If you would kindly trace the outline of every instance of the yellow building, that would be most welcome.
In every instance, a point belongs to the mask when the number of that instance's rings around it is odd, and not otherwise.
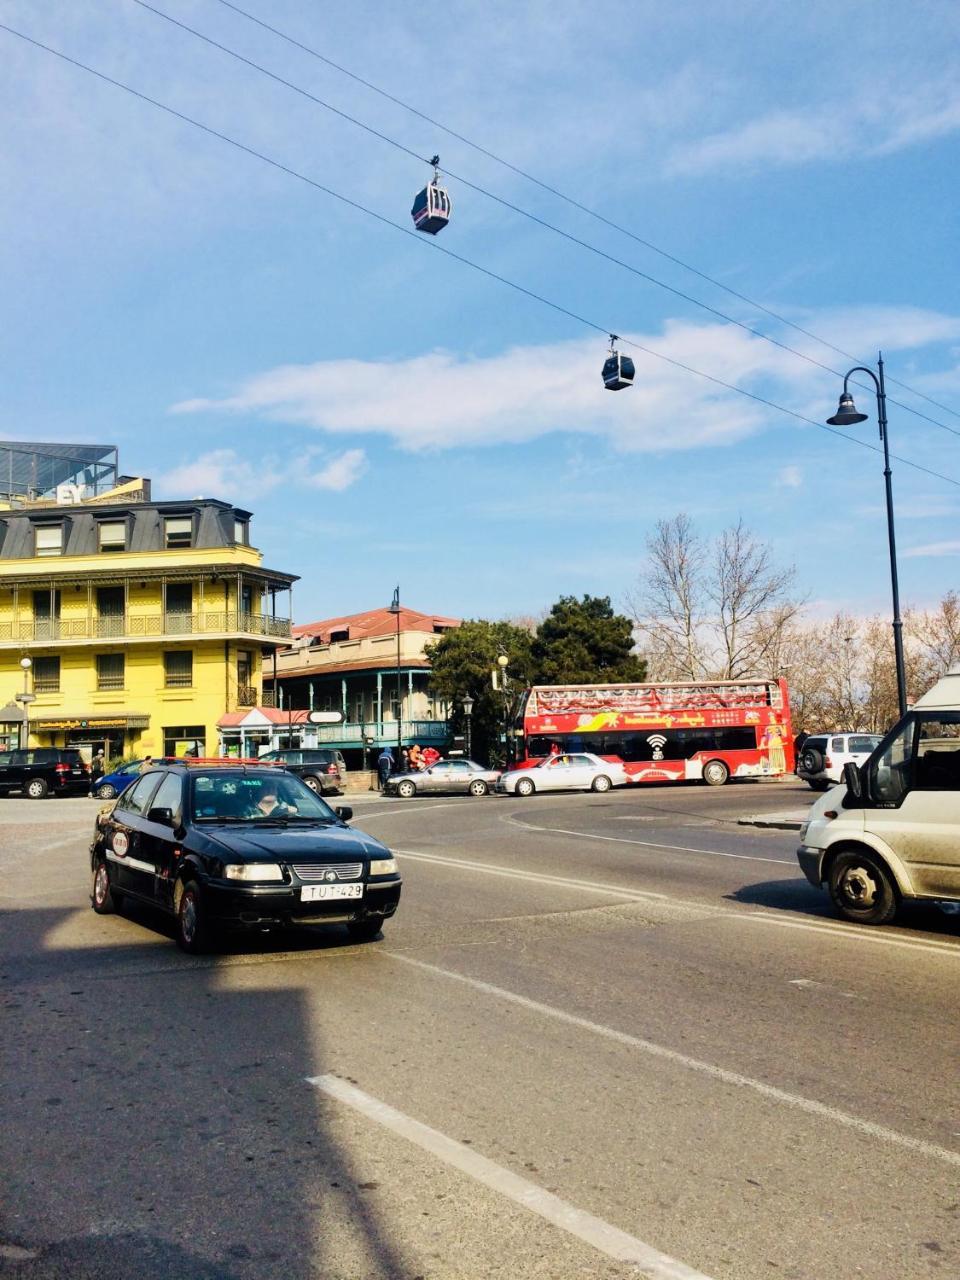
[[[0,698],[0,734],[13,746],[23,732],[18,709],[27,707],[29,746],[81,746],[92,752],[102,747],[107,757],[217,753],[217,722],[223,714],[260,702],[264,656],[291,641],[289,592],[296,576],[263,568],[261,554],[250,542],[251,513],[218,500],[151,502],[148,480],[117,478],[115,463],[110,487],[64,482],[56,472],[57,485],[17,494],[15,484],[2,485],[4,458],[0,458]],[[59,449],[59,445],[18,446],[21,451]],[[287,593],[283,615],[278,617],[277,593]]]

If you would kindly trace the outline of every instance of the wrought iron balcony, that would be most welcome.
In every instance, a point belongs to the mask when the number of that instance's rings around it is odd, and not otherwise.
[[[105,639],[131,639],[195,635],[242,634],[288,640],[292,637],[290,619],[242,611],[205,611],[182,613],[169,611],[143,615],[131,613],[96,617],[41,619],[18,621],[0,621],[0,644],[43,643]]]

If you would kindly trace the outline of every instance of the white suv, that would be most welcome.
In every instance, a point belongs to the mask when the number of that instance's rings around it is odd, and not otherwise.
[[[813,790],[823,790],[842,781],[843,766],[850,761],[860,766],[882,740],[882,735],[859,733],[840,733],[828,735],[815,735],[807,738],[799,752],[796,768],[797,776],[806,781]]]

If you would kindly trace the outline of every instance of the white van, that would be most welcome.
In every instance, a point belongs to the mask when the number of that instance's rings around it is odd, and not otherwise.
[[[807,879],[817,887],[827,884],[834,906],[849,920],[869,924],[889,924],[903,899],[960,900],[960,666],[955,666],[922,697],[861,765],[847,764],[842,785],[831,789],[811,806],[810,818],[802,829],[798,860]]]

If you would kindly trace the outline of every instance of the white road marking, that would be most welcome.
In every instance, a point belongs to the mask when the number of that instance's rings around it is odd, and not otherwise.
[[[845,998],[857,998],[854,992],[846,991],[826,983],[811,979],[796,979],[789,980],[789,984],[799,988],[826,992],[832,995],[838,995]]]
[[[687,852],[709,856],[716,856],[740,860],[758,861],[783,865],[793,865],[793,859],[787,859],[738,854],[729,852],[626,838],[603,835],[572,830],[537,826],[517,820],[510,815],[506,815],[504,821],[527,830],[555,834],[563,834],[583,839],[632,845],[655,849]]]
[[[393,848],[402,857],[466,871],[522,880],[640,901],[654,899],[674,903],[720,919],[752,923],[819,934],[833,939],[919,951],[960,959],[960,946],[952,942],[941,942],[934,939],[916,940],[891,935],[859,925],[825,922],[816,924],[788,918],[771,910],[734,910],[665,893],[632,889],[605,883],[550,875],[467,859],[460,859],[413,850]]]
[[[636,890],[596,882],[532,872],[465,859],[458,859],[395,847],[393,851],[405,858],[503,877],[522,880],[608,895],[612,895],[631,900],[669,899],[669,895],[657,892]],[[700,910],[718,910],[713,908],[700,906]]]
[[[469,797],[464,797],[461,801],[431,802],[422,802],[418,804],[413,802],[407,802],[400,808],[375,812],[363,811],[362,820],[367,822],[370,818],[388,816],[400,813],[411,813],[426,809],[432,810],[445,808],[454,806],[462,808]]]
[[[960,1168],[960,1153],[903,1133],[799,1094],[795,1094],[742,1074],[690,1056],[668,1047],[589,1020],[489,983],[395,952],[384,951],[380,955],[462,984],[540,1015],[580,1029],[710,1077],[726,1084],[749,1090],[774,1101],[853,1130],[859,1134]]]
[[[635,1265],[651,1280],[710,1280],[705,1275],[666,1255],[635,1237],[575,1206],[437,1130],[401,1112],[333,1075],[327,1074],[308,1078],[308,1083],[478,1182],[579,1239],[614,1260]]]

